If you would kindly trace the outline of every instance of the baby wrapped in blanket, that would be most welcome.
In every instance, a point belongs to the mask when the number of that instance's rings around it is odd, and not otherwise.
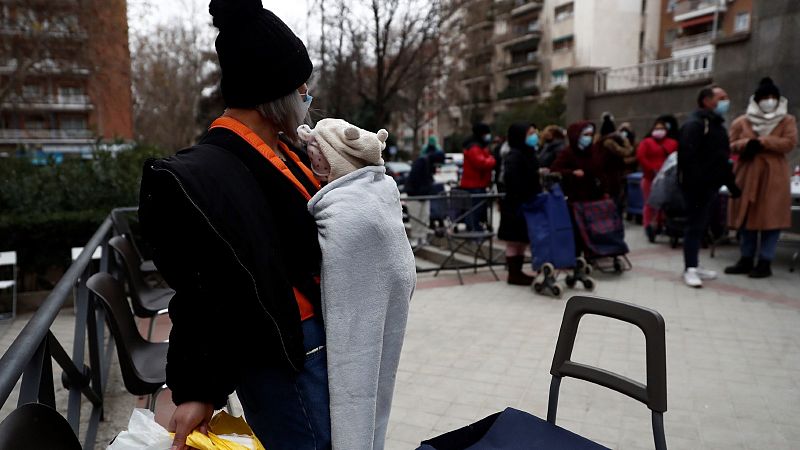
[[[415,260],[404,228],[399,190],[393,179],[386,175],[382,154],[388,134],[385,129],[373,134],[338,119],[323,119],[313,130],[305,124],[298,129],[301,139],[306,142],[314,173],[326,185],[308,202],[308,210],[316,219],[322,256],[321,291],[326,337],[333,450],[383,449],[398,365],[407,322],[409,303],[416,284]]]

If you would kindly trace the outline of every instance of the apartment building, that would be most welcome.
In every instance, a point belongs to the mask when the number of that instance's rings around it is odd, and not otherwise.
[[[717,38],[750,31],[753,11],[753,0],[661,0],[662,13],[660,46],[658,54],[659,59],[677,58],[699,54],[713,52],[713,41]]]
[[[125,0],[52,0],[48,2],[24,2],[0,0],[0,152],[11,153],[21,148],[60,154],[89,152],[100,141],[133,140],[130,52],[128,45],[127,5]]]

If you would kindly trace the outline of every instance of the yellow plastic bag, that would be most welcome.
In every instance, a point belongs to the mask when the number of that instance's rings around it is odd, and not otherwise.
[[[266,450],[257,438],[252,430],[242,417],[233,417],[223,411],[214,416],[209,424],[209,431],[208,436],[196,431],[189,435],[186,442],[188,446],[200,450]]]

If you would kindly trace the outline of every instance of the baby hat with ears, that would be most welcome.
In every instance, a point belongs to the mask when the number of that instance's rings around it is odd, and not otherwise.
[[[389,133],[383,129],[374,133],[356,127],[341,119],[323,119],[317,123],[315,128],[311,131],[307,126],[298,128],[298,133],[304,141],[309,141],[311,137],[315,139],[331,168],[329,182],[367,166],[380,166],[385,164],[381,154],[385,148]]]

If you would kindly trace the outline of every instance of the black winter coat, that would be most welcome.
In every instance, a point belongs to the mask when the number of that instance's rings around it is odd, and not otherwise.
[[[306,208],[307,200],[290,181],[239,136],[225,129],[213,129],[195,146],[163,160],[149,160],[145,163],[140,198],[140,220],[145,238],[154,248],[154,259],[162,275],[176,293],[168,308],[173,324],[167,361],[167,381],[176,404],[191,401],[209,402],[220,408],[236,388],[241,371],[245,365],[274,366],[298,372],[304,365],[303,337],[299,309],[293,290],[297,287],[319,311],[320,293],[314,278],[320,271],[321,252],[318,245],[316,224]],[[290,159],[286,164],[312,196],[316,191],[313,185]],[[233,362],[222,367],[214,364],[223,361]]]
[[[530,125],[514,125],[509,131],[509,144],[512,150],[503,158],[505,189],[506,196],[501,203],[501,219],[498,234],[499,239],[511,242],[529,242],[527,223],[521,207],[526,203],[534,200],[541,191],[539,171],[539,165],[534,149],[525,144],[525,135]]]
[[[705,195],[711,192],[717,192],[722,185],[730,186],[735,182],[730,157],[730,150],[728,133],[723,125],[724,119],[714,112],[702,109],[694,112],[680,130],[680,134],[678,154],[679,180],[683,191],[689,195]]]

